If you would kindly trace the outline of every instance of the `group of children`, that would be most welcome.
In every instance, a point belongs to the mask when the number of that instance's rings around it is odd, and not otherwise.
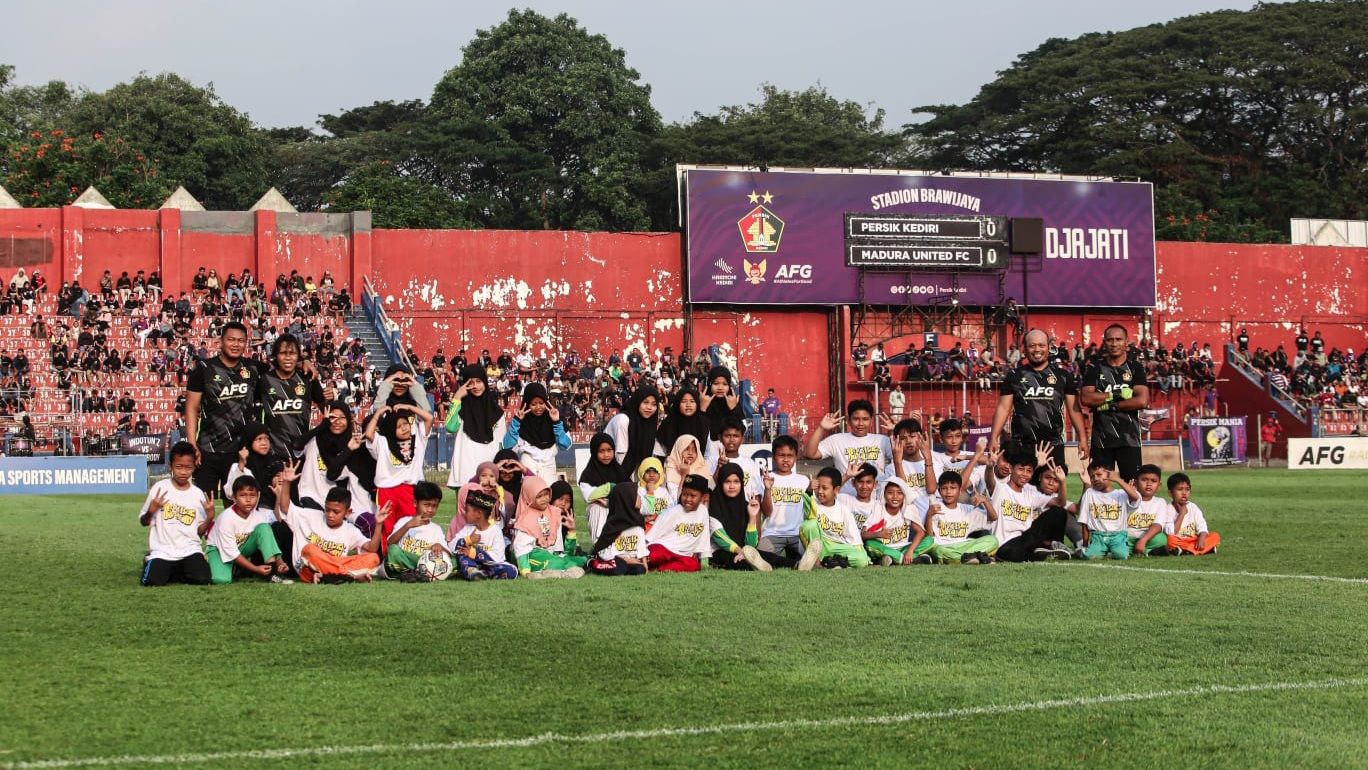
[[[196,454],[190,444],[178,444],[170,451],[170,477],[152,486],[138,520],[151,531],[141,583],[223,583],[251,575],[277,582],[365,582],[380,577],[423,583],[453,575],[468,580],[637,575],[650,571],[695,572],[704,567],[760,571],[947,563],[984,564],[1059,559],[1215,553],[1221,541],[1191,497],[1191,479],[1180,472],[1167,478],[1168,501],[1156,496],[1163,478],[1159,467],[1144,464],[1132,482],[1094,461],[1081,474],[1085,488],[1076,503],[1069,499],[1067,473],[1052,460],[1050,446],[991,451],[981,439],[971,453],[964,446],[964,428],[952,418],[937,426],[943,451],[935,451],[916,414],[895,424],[890,436],[876,433],[873,405],[855,400],[846,412],[850,430],[808,442],[806,455],[836,461],[811,478],[796,471],[801,446],[789,435],[775,438],[769,468],[739,454],[745,425],[726,417],[717,440],[682,431],[664,460],[648,453],[629,468],[612,436],[598,433],[590,442],[590,461],[577,480],[586,508],[589,548],[579,549],[573,489],[564,479],[550,483],[515,460],[480,463],[469,480],[454,487],[457,508],[445,532],[434,520],[443,497],[443,488],[423,480],[405,480],[405,494],[381,493],[363,521],[345,481],[323,493],[324,500],[300,496],[301,466],[265,464],[252,445],[266,440],[259,434],[245,438],[242,460],[225,490],[233,504],[216,516],[213,499],[191,483]],[[432,417],[418,410],[382,410],[368,423],[365,440],[383,464],[405,465],[419,451]],[[515,494],[502,483],[512,464],[525,471]],[[821,426],[828,433],[841,421],[830,415]]]

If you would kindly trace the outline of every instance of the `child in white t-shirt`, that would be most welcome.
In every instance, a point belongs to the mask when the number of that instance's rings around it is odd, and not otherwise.
[[[745,433],[745,424],[735,417],[727,417],[724,422],[720,437],[721,451],[711,458],[709,473],[715,476],[721,467],[729,463],[737,464],[743,471],[743,494],[746,499],[759,498],[763,493],[763,475],[758,464],[752,458],[740,456],[740,447],[744,441]]]
[[[1169,504],[1156,494],[1161,482],[1161,468],[1152,464],[1143,464],[1138,469],[1135,486],[1140,496],[1127,519],[1127,538],[1129,551],[1137,555],[1167,555],[1167,538],[1163,530],[1169,519]]]
[[[911,507],[926,496],[936,494],[939,474],[943,470],[934,459],[930,442],[924,439],[919,413],[914,412],[913,416],[900,421],[894,428],[892,444],[893,462],[884,469],[883,478],[896,476],[906,482],[911,497],[906,504]]]
[[[878,432],[874,406],[869,400],[857,399],[848,404],[846,421],[849,431],[839,433],[831,433],[843,422],[839,414],[824,415],[817,428],[809,436],[804,454],[810,460],[829,459],[843,474],[865,463],[871,463],[877,468],[885,468],[892,460],[892,447],[889,437]]]
[[[853,495],[843,491],[838,493],[838,499],[853,515],[860,529],[864,530],[868,518],[882,508],[882,501],[875,498],[874,494],[879,473],[875,466],[869,463],[864,463],[845,477],[842,489],[853,488]]]
[[[438,510],[442,497],[442,489],[432,482],[421,481],[414,485],[415,514],[398,521],[386,542],[385,557],[386,572],[389,577],[412,582],[428,582],[426,571],[421,574],[417,574],[419,558],[429,551],[447,552],[445,539],[441,527],[432,521]]]
[[[153,485],[139,513],[138,522],[149,529],[148,550],[140,580],[142,586],[160,586],[175,582],[205,586],[211,582],[211,574],[201,546],[201,539],[214,520],[213,499],[191,483],[195,465],[195,448],[187,442],[179,442],[170,449],[169,460],[170,477]]]
[[[644,502],[638,491],[637,484],[628,482],[615,485],[608,498],[608,512],[599,535],[591,548],[593,555],[586,568],[599,575],[612,576],[641,575],[647,573],[649,552],[643,512]]]
[[[952,470],[958,472],[964,480],[962,489],[976,490],[987,496],[984,486],[985,466],[979,463],[983,456],[982,451],[987,444],[986,438],[981,438],[976,450],[971,452],[964,447],[965,431],[963,423],[955,418],[948,418],[941,421],[938,426],[939,437],[945,451],[933,453],[934,464],[941,470]]]
[[[665,572],[696,572],[700,570],[703,556],[711,553],[709,516],[707,508],[701,505],[710,490],[707,477],[691,473],[680,482],[679,503],[663,511],[646,537],[649,563],[653,570]]]
[[[869,566],[871,561],[863,546],[861,530],[852,512],[837,498],[843,479],[842,473],[834,468],[822,468],[813,483],[814,495],[807,498],[806,517],[799,529],[805,551],[796,568],[801,571],[810,570],[823,560],[837,558],[844,559],[848,567],[857,568]]]
[[[1176,555],[1191,555],[1216,554],[1220,541],[1220,534],[1210,531],[1202,511],[1190,498],[1192,488],[1190,479],[1185,473],[1176,473],[1170,476],[1167,484],[1171,500],[1169,508],[1169,519],[1166,523],[1165,530],[1170,553]]]
[[[1054,494],[1047,494],[1029,483],[1036,474],[1038,459],[1023,448],[1010,451],[1006,457],[1011,469],[1006,480],[998,480],[995,473],[986,474],[985,483],[998,516],[993,523],[993,534],[1000,544],[995,556],[1001,561],[1018,562],[1071,557],[1069,551],[1057,545],[1065,535],[1068,516],[1065,507],[1068,503],[1066,488],[1062,483],[1053,486]],[[1054,481],[1060,481],[1063,475],[1047,456],[1046,474]],[[995,452],[991,462],[996,466],[997,458]]]
[[[987,529],[998,516],[990,499],[976,492],[968,504],[959,502],[963,480],[958,472],[947,470],[942,473],[939,479],[937,496],[924,499],[926,534],[933,539],[933,547],[914,559],[914,563],[925,564],[936,563],[991,564],[997,562],[992,553],[999,545],[992,534],[970,535]]]
[[[515,579],[518,575],[517,567],[507,562],[505,556],[507,548],[502,529],[493,517],[498,502],[493,496],[480,491],[472,490],[465,495],[465,513],[466,525],[450,540],[447,547],[457,560],[456,572],[462,579],[473,581],[488,579]]]
[[[271,528],[272,515],[256,507],[261,493],[257,479],[248,474],[235,479],[231,489],[233,503],[223,515],[216,517],[207,539],[206,560],[209,565],[212,584],[232,583],[235,570],[269,579],[273,582],[291,582],[283,576],[289,572],[289,566],[281,557],[281,552]],[[253,556],[262,563],[254,564]],[[284,478],[287,474],[283,473],[277,478]]]
[[[884,480],[879,496],[881,508],[867,519],[861,534],[869,556],[883,566],[911,564],[914,558],[930,548],[933,542],[925,536],[925,531],[918,519],[913,494],[905,481],[897,476],[892,476]]]
[[[376,460],[375,483],[377,505],[389,504],[391,513],[387,526],[383,528],[383,538],[387,541],[397,520],[414,516],[413,485],[423,480],[423,464],[433,417],[432,413],[412,404],[399,403],[379,407],[368,423],[364,435],[368,450]]]
[[[276,515],[290,527],[293,537],[293,563],[303,583],[333,583],[370,582],[381,563],[380,553],[383,546],[381,524],[391,515],[389,503],[382,506],[376,513],[376,528],[369,538],[355,525],[348,521],[352,513],[350,491],[345,487],[335,487],[326,494],[323,511],[291,504],[289,497],[290,486],[297,477],[289,467],[277,477]]]
[[[761,500],[762,527],[760,531],[759,549],[779,556],[796,560],[802,556],[804,549],[799,531],[806,514],[806,499],[812,481],[805,475],[795,471],[798,454],[798,443],[793,437],[785,435],[774,439],[772,443],[773,471],[762,478],[765,490]]]
[[[1125,561],[1129,554],[1126,525],[1129,515],[1140,498],[1139,493],[1116,472],[1099,461],[1089,463],[1084,479],[1092,485],[1085,490],[1079,504],[1079,521],[1083,528],[1084,546],[1083,558],[1092,560],[1107,557]],[[1121,489],[1112,489],[1113,484],[1119,485]]]

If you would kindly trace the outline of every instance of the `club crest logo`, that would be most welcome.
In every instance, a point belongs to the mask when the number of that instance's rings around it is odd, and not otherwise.
[[[1131,372],[1128,370],[1122,373],[1122,380],[1125,382],[1131,382],[1132,378]]]
[[[307,390],[303,384],[296,384],[294,389],[296,396],[303,396]]]
[[[1051,374],[1046,377],[1046,381],[1047,385],[1051,385],[1052,386],[1056,384],[1057,380],[1056,376],[1053,374]]]
[[[785,224],[777,215],[765,205],[772,202],[774,196],[770,193],[758,194],[753,192],[747,196],[750,202],[757,204],[740,219],[737,223],[745,251],[754,254],[773,254],[778,252]]]
[[[764,281],[767,268],[767,261],[762,259],[755,263],[753,263],[743,258],[743,265],[744,279],[749,283],[753,285],[759,285]]]

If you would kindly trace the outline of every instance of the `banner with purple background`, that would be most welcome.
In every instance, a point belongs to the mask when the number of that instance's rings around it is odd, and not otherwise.
[[[961,273],[956,280],[947,272],[865,271],[862,297],[860,271],[845,265],[844,215],[848,213],[1038,217],[1044,221],[1044,251],[1039,257],[1013,257],[1002,288],[1004,296],[1035,307],[1153,307],[1156,293],[1152,187],[1149,183],[914,174],[910,173],[753,171],[685,168],[686,181],[689,300],[701,303],[772,304],[922,304],[955,293],[964,305],[999,305],[999,272]]]

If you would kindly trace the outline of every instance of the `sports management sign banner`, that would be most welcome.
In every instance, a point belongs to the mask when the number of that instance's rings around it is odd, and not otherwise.
[[[1044,223],[1043,255],[1029,258],[1029,287],[1024,285],[1023,258],[1010,257],[1004,287],[1006,295],[1034,306],[1151,308],[1156,298],[1152,186],[1147,183],[1003,178],[867,172],[774,172],[683,168],[686,187],[689,301],[702,303],[851,305],[861,301],[860,269],[848,266],[847,217],[874,219],[891,215],[953,215],[963,218],[1041,218]],[[960,272],[957,286],[950,274],[932,264],[909,269],[864,273],[864,301],[874,304],[916,304],[919,299],[956,294],[965,305],[998,305],[998,271]]]
[[[63,457],[40,456],[36,457],[0,457],[0,496],[13,495],[116,494],[146,494],[148,487],[147,458],[139,456]]]

